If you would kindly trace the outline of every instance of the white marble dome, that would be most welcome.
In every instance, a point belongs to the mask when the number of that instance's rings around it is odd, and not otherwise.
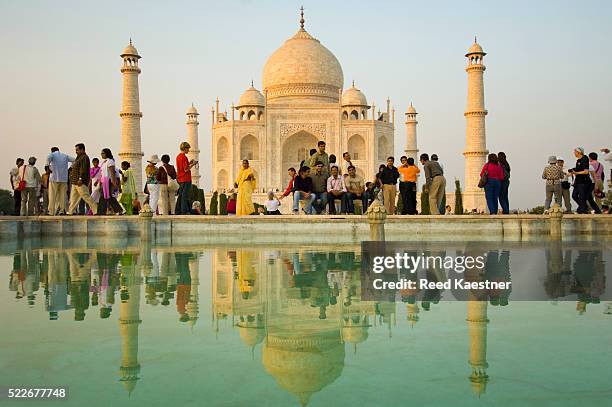
[[[120,56],[135,56],[139,57],[138,51],[137,50],[132,44],[131,39],[130,42],[126,48],[125,48]]]
[[[474,42],[467,52],[466,56],[472,54],[485,54],[482,47],[476,42]]]
[[[281,97],[309,97],[333,99],[337,101],[339,97],[339,92],[343,87],[344,78],[341,66],[334,54],[302,28],[294,36],[289,39],[269,57],[264,67],[262,81],[264,90],[268,90],[268,100]]]
[[[342,106],[367,106],[367,100],[365,95],[358,89],[353,84],[351,88],[347,89],[342,96]]]
[[[265,106],[265,101],[264,97],[259,90],[258,90],[252,86],[246,90],[240,97],[238,107],[243,106]]]

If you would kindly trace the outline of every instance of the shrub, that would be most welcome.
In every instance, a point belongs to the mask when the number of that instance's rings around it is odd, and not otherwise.
[[[210,207],[209,212],[210,215],[217,215],[218,213],[218,195],[217,191],[214,191],[212,196],[211,199]]]
[[[461,215],[464,213],[462,197],[462,193],[461,189],[460,182],[457,178],[455,181],[455,204],[454,213],[457,215]]]

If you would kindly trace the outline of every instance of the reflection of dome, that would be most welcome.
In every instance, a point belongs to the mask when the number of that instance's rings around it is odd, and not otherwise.
[[[362,343],[362,342],[366,341],[369,335],[367,326],[352,326],[350,327],[344,327],[342,330],[342,337],[344,341],[354,344]]]
[[[312,395],[332,383],[341,375],[344,365],[345,350],[344,345],[339,339],[339,332],[333,331],[325,334],[306,336],[286,336],[269,335],[263,347],[263,364],[267,372],[273,376],[279,385],[289,392],[297,396],[303,406],[307,404]]]
[[[265,100],[262,94],[255,88],[252,86],[244,92],[241,96],[239,100],[238,107],[243,106],[265,106]]]
[[[344,79],[342,69],[336,57],[316,39],[302,28],[294,36],[289,39],[268,58],[263,70],[263,88],[268,91],[268,99],[289,96],[331,99],[337,101],[339,92],[342,88]]]
[[[131,40],[130,39],[129,45],[125,48],[120,56],[122,57],[127,56],[136,56],[140,58],[140,57],[137,50],[132,44]]]
[[[245,345],[249,347],[253,347],[258,344],[262,342],[265,337],[265,329],[261,328],[240,326],[239,329],[240,333],[240,337],[242,341]]]
[[[358,106],[367,106],[367,100],[364,94],[358,89],[354,85],[345,91],[342,96],[342,105],[345,106],[349,105]]]

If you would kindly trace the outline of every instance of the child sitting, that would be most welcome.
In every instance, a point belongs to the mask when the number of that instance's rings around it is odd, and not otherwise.
[[[191,214],[194,215],[201,215],[201,203],[198,201],[194,201],[192,205]]]
[[[268,215],[279,215],[281,214],[279,208],[281,204],[279,200],[275,197],[274,192],[271,190],[267,193],[268,199],[264,204],[265,207]]]

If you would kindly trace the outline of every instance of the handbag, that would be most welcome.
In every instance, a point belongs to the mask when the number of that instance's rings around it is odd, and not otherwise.
[[[165,166],[162,166],[162,167],[166,173],[167,177],[167,183],[169,192],[170,191],[176,191],[180,188],[179,184],[176,179],[172,178],[171,178],[166,169]]]
[[[479,188],[484,188],[488,181],[488,169],[484,169],[483,173],[480,178],[478,185]]]
[[[16,189],[18,191],[22,191],[26,188],[25,175],[26,166],[24,164],[23,168],[24,167],[22,176],[20,178],[18,185]]]
[[[569,190],[571,186],[570,182],[568,181],[562,181],[561,183],[562,189]]]

